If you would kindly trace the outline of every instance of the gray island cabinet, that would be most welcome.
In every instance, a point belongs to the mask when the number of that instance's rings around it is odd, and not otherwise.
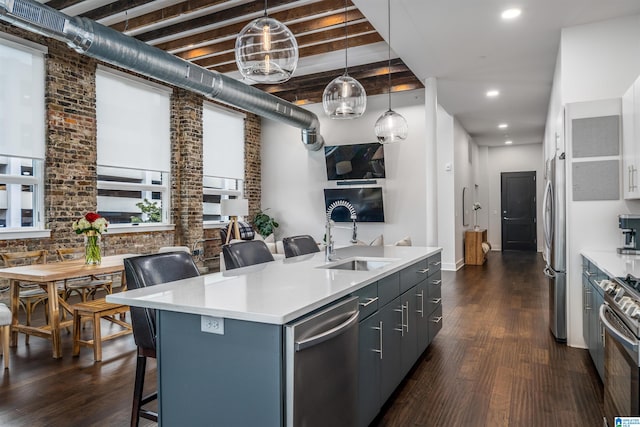
[[[160,425],[222,426],[293,426],[290,414],[293,406],[288,378],[287,327],[349,300],[359,300],[359,317],[352,347],[357,356],[353,378],[357,378],[357,414],[344,414],[344,420],[357,420],[358,425],[368,425],[426,348],[442,326],[440,247],[359,247],[355,246],[337,250],[340,260],[327,263],[322,253],[288,259],[110,295],[108,301],[157,309],[157,354]],[[369,270],[355,271],[330,268],[353,258],[376,261],[376,265]],[[311,404],[306,410],[319,420],[326,418],[325,408]],[[306,379],[296,370],[290,370],[299,382]],[[342,366],[338,362],[335,366],[336,376]]]

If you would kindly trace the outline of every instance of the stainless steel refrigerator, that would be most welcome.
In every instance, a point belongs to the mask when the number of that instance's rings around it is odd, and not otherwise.
[[[566,267],[566,239],[565,166],[564,153],[559,153],[547,162],[545,192],[543,202],[544,248],[543,256],[546,263],[544,273],[548,277],[549,293],[549,326],[556,340],[564,343],[567,339],[567,325],[566,302],[567,290]]]

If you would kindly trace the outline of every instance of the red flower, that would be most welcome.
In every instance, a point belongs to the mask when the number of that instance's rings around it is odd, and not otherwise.
[[[90,223],[94,223],[93,222],[101,217],[100,215],[94,212],[89,212],[85,215],[85,219]]]

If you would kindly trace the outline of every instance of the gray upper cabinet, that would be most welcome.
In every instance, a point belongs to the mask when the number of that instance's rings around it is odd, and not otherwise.
[[[626,199],[636,199],[640,198],[640,185],[638,173],[640,166],[640,76],[629,89],[625,93],[622,98],[622,183],[623,197]]]

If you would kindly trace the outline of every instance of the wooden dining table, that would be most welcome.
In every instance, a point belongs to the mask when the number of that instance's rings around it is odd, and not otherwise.
[[[123,259],[138,254],[122,254],[102,257],[101,265],[87,265],[83,259],[46,264],[28,265],[0,269],[0,278],[10,279],[10,300],[12,313],[11,334],[11,347],[17,346],[18,332],[45,338],[52,340],[53,358],[62,358],[60,330],[73,324],[72,308],[58,293],[57,283],[64,280],[79,278],[87,276],[119,273],[124,271]],[[19,308],[19,302],[20,282],[28,282],[37,284],[48,293],[48,324],[39,326],[35,326],[20,324],[18,316]],[[71,315],[69,320],[61,320],[60,307]],[[122,278],[122,286],[125,287],[125,278],[123,273]]]

